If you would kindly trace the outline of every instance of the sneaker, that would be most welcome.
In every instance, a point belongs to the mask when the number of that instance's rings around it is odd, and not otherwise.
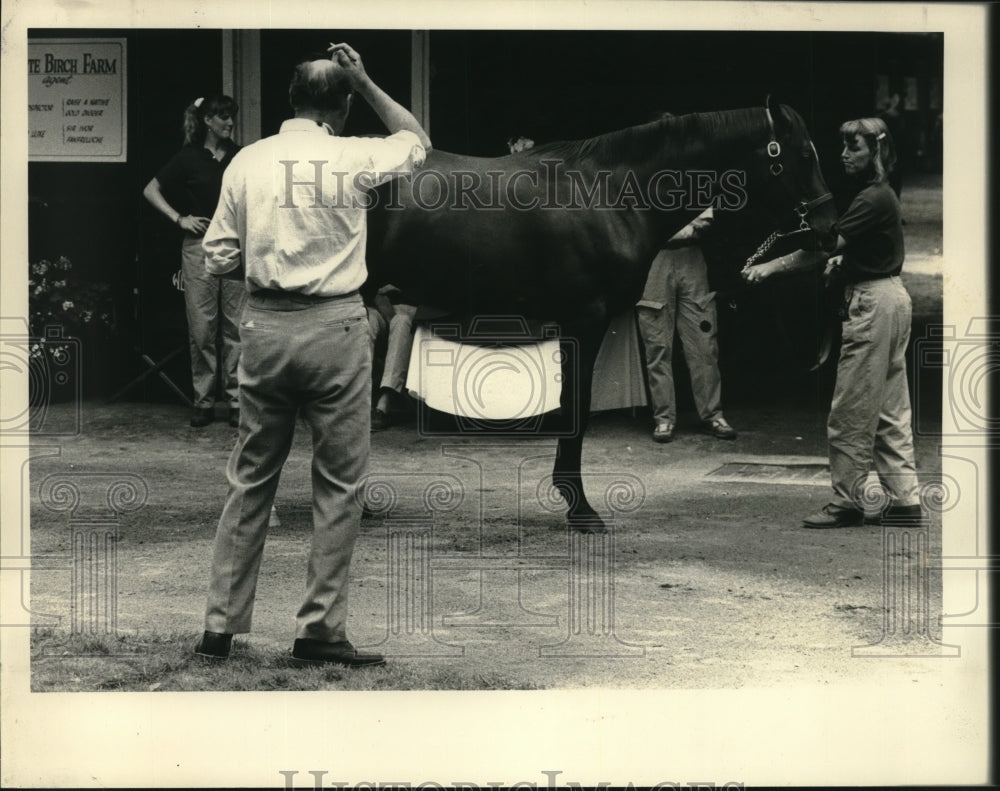
[[[653,440],[660,443],[667,443],[673,441],[674,424],[668,421],[656,422],[652,436]]]
[[[856,508],[840,506],[829,502],[819,511],[803,519],[803,527],[814,529],[825,529],[861,526],[864,522],[864,512]]]
[[[723,417],[718,417],[703,422],[703,430],[712,436],[719,439],[732,440],[737,437],[737,433],[727,422]]]
[[[204,427],[212,423],[215,418],[215,413],[214,408],[201,408],[195,407],[192,412],[190,423],[191,427],[199,428]]]

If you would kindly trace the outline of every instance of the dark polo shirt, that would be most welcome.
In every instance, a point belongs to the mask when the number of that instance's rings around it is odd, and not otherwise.
[[[239,146],[229,142],[223,160],[217,161],[203,145],[186,145],[165,164],[156,175],[165,196],[172,206],[183,215],[201,216],[211,218],[214,214],[220,196],[223,172],[239,150]]]
[[[843,272],[849,281],[853,282],[900,274],[904,258],[904,245],[899,201],[888,184],[871,184],[864,187],[855,197],[838,223],[839,232],[847,244],[843,251]]]

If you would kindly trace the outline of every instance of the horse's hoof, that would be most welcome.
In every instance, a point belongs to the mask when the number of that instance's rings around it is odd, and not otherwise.
[[[570,516],[567,517],[569,527],[576,532],[587,534],[604,534],[608,532],[608,528],[602,519],[595,513]]]

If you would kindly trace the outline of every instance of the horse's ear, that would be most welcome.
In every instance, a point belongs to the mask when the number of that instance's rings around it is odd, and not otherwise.
[[[770,115],[777,131],[787,125],[787,121],[782,110],[782,105],[774,98],[772,94],[767,94],[765,101],[765,106]]]

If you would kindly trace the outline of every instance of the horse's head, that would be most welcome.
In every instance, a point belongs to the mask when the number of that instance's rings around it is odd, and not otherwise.
[[[748,176],[755,183],[747,185],[754,193],[765,196],[764,207],[776,230],[757,253],[761,255],[778,240],[794,241],[796,247],[832,251],[836,242],[836,208],[830,192],[822,176],[816,151],[803,120],[796,111],[785,105],[776,104],[768,97],[764,111],[767,118],[768,138],[758,150],[757,165]]]

